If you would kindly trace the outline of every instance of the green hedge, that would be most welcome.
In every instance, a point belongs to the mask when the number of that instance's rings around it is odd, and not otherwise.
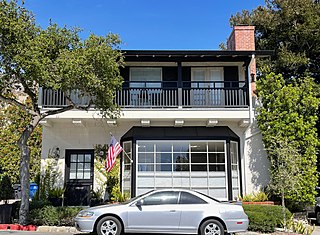
[[[42,225],[53,226],[74,226],[73,218],[74,218],[79,211],[83,209],[83,207],[62,207],[44,206],[44,207],[31,210],[29,216],[29,221],[33,224],[40,226]]]
[[[261,205],[254,205],[248,204],[250,205],[243,205],[244,210],[248,216],[249,218],[249,226],[248,230],[250,231],[269,232],[274,232],[276,227],[283,227],[283,219],[282,208],[281,206]],[[286,217],[290,219],[292,215],[290,211],[286,209]]]

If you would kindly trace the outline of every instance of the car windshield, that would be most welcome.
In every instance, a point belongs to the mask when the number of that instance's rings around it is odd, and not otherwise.
[[[154,191],[155,190],[150,190],[152,191],[149,191],[145,193],[132,198],[129,200],[125,202],[121,203],[122,204],[128,204],[136,200],[137,199],[141,198],[142,197],[147,194],[149,194],[149,193]]]

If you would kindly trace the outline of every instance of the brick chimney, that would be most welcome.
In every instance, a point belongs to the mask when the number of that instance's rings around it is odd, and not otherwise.
[[[254,36],[255,26],[234,26],[232,33],[231,33],[227,42],[227,48],[228,50],[232,50],[241,51],[239,50],[246,51],[254,51],[255,49],[255,38]]]
[[[255,51],[255,26],[234,26],[233,30],[229,37],[227,41],[227,50],[244,51]],[[255,81],[254,83],[256,76],[256,64],[255,60],[254,60],[250,68],[252,91],[253,93],[255,90]]]

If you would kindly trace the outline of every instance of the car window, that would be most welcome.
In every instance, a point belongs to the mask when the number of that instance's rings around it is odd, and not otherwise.
[[[206,204],[207,202],[200,198],[195,195],[191,194],[187,192],[181,192],[181,194],[179,204]]]
[[[143,199],[143,205],[155,205],[172,204],[177,204],[178,202],[178,200],[179,192],[165,191],[163,192],[158,192],[148,196]]]

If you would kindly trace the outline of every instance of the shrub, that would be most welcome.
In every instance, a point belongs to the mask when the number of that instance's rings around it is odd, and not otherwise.
[[[29,216],[29,218],[30,222],[36,225],[40,226],[44,225],[51,226],[73,226],[73,219],[79,211],[83,209],[83,207],[62,207],[44,206],[44,207],[31,210]]]
[[[250,221],[248,230],[252,231],[267,232],[274,232],[276,227],[282,227],[283,225],[283,219],[282,208],[281,206],[261,205],[243,205],[243,207],[245,211],[248,216]],[[287,218],[290,218],[292,215],[290,211],[286,209],[286,212]]]
[[[243,198],[240,198],[241,201],[248,202],[260,202],[267,201],[268,199],[268,195],[265,193],[261,191],[259,192],[258,192],[250,194],[245,195]]]
[[[11,181],[10,177],[8,175],[4,175],[2,179],[1,178],[0,187],[0,201],[3,200],[4,200],[5,204],[7,204],[9,199],[12,199],[14,194],[14,192]]]

